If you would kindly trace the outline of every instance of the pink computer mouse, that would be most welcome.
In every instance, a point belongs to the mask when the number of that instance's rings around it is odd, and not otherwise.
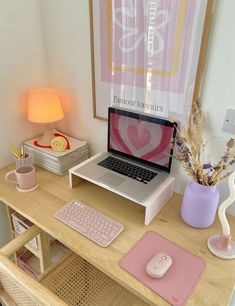
[[[163,277],[170,267],[171,267],[172,263],[172,259],[168,254],[161,252],[153,256],[146,266],[146,271],[149,276],[153,278],[159,278]]]

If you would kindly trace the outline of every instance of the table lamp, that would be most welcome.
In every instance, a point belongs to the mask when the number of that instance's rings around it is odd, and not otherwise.
[[[45,130],[43,135],[37,139],[38,146],[46,147],[50,146],[51,141],[54,137],[53,131],[51,123],[61,120],[64,116],[60,101],[58,94],[56,90],[52,88],[35,88],[30,90],[29,89],[28,102],[28,120],[32,122],[38,123],[45,124]]]
[[[235,201],[235,171],[229,176],[228,181],[229,191],[230,193],[228,198],[223,201],[219,208],[218,213],[222,228],[222,234],[220,235],[216,235],[209,238],[207,244],[209,249],[214,255],[223,259],[231,259],[235,258],[235,242],[231,240],[231,236],[230,227],[225,213],[227,208]]]

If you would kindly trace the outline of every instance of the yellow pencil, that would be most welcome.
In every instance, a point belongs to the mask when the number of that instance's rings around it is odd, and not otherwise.
[[[8,140],[7,142],[9,147],[11,151],[15,157],[21,159],[22,157],[20,152],[16,150],[14,146],[10,143],[9,142]]]

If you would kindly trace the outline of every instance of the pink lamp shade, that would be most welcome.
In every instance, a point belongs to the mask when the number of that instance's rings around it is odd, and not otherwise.
[[[31,89],[29,92],[28,105],[28,120],[37,123],[48,123],[57,121],[63,118],[64,116],[60,101],[58,94],[56,90],[52,88],[34,88],[36,89]]]
[[[28,120],[32,122],[38,123],[42,123],[47,124],[46,129],[43,135],[38,139],[38,143],[43,146],[49,146],[51,141],[54,136],[52,130],[49,125],[50,123],[55,122],[61,120],[64,116],[60,101],[59,96],[57,92],[54,88],[34,88],[29,91],[28,100]]]

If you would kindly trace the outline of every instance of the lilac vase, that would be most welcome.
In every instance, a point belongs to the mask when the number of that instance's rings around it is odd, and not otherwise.
[[[186,187],[183,198],[181,209],[181,216],[184,221],[189,225],[193,227],[200,228],[206,228],[212,225],[215,219],[217,209],[219,201],[219,191],[216,186],[209,186],[201,185],[195,182],[190,182]]]

